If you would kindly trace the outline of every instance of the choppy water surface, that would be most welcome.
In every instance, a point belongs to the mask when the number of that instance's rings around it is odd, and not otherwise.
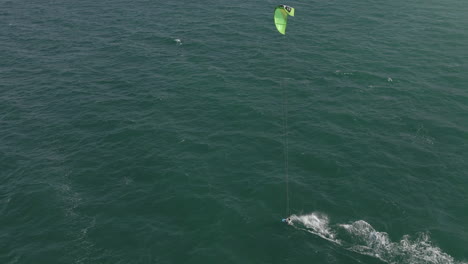
[[[463,1],[296,1],[284,3],[296,7],[296,17],[290,18],[286,37],[274,31],[273,10],[278,3],[270,0],[257,2],[225,1],[99,1],[75,2],[0,1],[0,214],[0,263],[461,263],[468,261],[468,90],[468,32],[468,5]],[[281,224],[280,219],[286,216],[285,133],[288,139],[289,199],[293,225]],[[287,107],[287,134],[285,130],[284,111]]]

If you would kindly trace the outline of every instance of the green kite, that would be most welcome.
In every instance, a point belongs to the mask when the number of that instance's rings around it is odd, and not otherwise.
[[[280,33],[284,35],[286,31],[287,21],[288,16],[294,16],[295,10],[295,9],[289,6],[285,5],[280,5],[275,8],[274,17],[275,24],[277,29]]]

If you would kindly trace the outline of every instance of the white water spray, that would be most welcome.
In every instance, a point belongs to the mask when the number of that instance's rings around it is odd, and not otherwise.
[[[303,230],[323,238],[340,246],[347,250],[377,258],[387,263],[416,264],[468,264],[455,261],[453,257],[445,253],[431,242],[429,234],[425,233],[418,234],[414,239],[408,235],[403,236],[401,240],[397,242],[392,242],[387,233],[377,231],[368,223],[362,220],[356,221],[350,224],[343,224],[331,225],[328,216],[324,214],[315,212],[307,215],[294,215],[290,216],[294,227],[298,229]]]

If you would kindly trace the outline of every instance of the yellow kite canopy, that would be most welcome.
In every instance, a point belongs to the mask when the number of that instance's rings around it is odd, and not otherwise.
[[[288,14],[290,16],[294,16],[295,10],[295,9],[289,6],[284,5],[280,5],[275,8],[274,17],[275,24],[277,29],[280,33],[284,35],[286,30]]]

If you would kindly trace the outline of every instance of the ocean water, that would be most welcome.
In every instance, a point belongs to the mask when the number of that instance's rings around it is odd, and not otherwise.
[[[0,263],[345,263],[460,264],[468,262],[468,7],[466,0],[365,1],[212,1],[31,1],[0,0]],[[280,3],[296,7],[296,17],[290,17],[286,36],[280,35],[273,26],[273,8]],[[291,215],[292,226],[280,221]]]

